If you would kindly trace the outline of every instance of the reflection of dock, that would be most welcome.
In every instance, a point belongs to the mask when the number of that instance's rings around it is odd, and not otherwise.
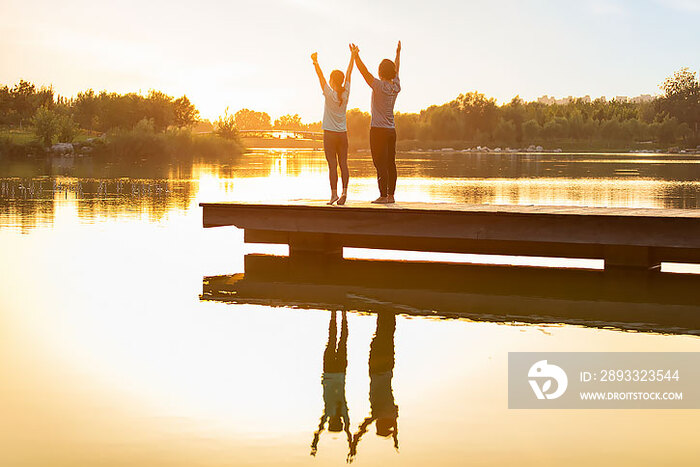
[[[204,277],[201,299],[244,304],[369,312],[389,311],[408,315],[444,318],[466,318],[480,321],[542,323],[568,323],[590,326],[700,335],[700,305],[697,300],[698,275],[660,274],[644,284],[630,281],[609,281],[603,271],[560,271],[548,268],[513,267],[359,260],[342,260],[325,279],[301,280],[289,278],[289,258],[249,254],[246,258],[246,274]]]
[[[318,201],[285,204],[203,203],[203,223],[205,227],[234,225],[245,230],[245,242],[289,244],[292,262],[313,263],[320,270],[326,265],[342,259],[342,247],[348,247],[462,253],[571,258],[595,258],[604,260],[606,271],[657,273],[661,262],[700,263],[700,211],[695,210],[475,205],[408,203],[380,206],[357,202],[345,207],[329,207]]]

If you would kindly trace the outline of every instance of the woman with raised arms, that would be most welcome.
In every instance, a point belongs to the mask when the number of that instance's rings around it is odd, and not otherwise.
[[[322,126],[323,130],[324,152],[328,163],[331,192],[330,200],[327,204],[331,205],[335,203],[342,205],[346,203],[349,180],[349,173],[347,160],[348,146],[346,118],[346,113],[350,87],[350,79],[354,62],[354,57],[352,53],[345,76],[340,70],[333,70],[327,83],[319,64],[316,52],[310,55],[325,98],[324,114]],[[337,184],[338,180],[338,165],[340,168],[342,183],[342,194],[338,196]]]

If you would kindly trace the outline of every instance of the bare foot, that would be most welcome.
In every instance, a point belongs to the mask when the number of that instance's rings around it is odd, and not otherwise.
[[[339,198],[336,193],[335,195],[332,195],[330,201],[326,204],[331,205],[332,205],[339,200]]]
[[[380,196],[380,197],[373,201],[372,202],[372,203],[377,204],[387,204],[388,202],[388,197],[384,196]]]
[[[342,194],[338,200],[337,199],[337,204],[340,205],[344,205],[346,201],[347,197],[347,195],[346,194]]]
[[[388,195],[387,198],[387,203],[395,203],[395,199],[393,195]]]

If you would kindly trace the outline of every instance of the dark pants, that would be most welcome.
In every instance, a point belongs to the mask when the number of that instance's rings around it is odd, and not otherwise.
[[[379,312],[377,315],[377,324],[375,334],[370,344],[369,363],[369,370],[370,374],[390,371],[394,369],[395,356],[394,343],[394,337],[396,326],[396,317],[394,313],[390,312]]]
[[[395,129],[391,128],[386,128],[372,127],[370,130],[370,145],[373,162],[377,172],[377,178],[380,196],[384,197],[388,195],[394,196],[397,178],[397,171],[395,159],[396,133]]]
[[[329,325],[329,336],[327,345],[323,357],[323,373],[345,373],[347,366],[347,349],[348,327],[347,317],[345,312],[342,313],[340,340],[336,343],[337,326],[336,321],[336,312],[332,310],[331,319]]]
[[[343,191],[346,191],[349,183],[349,173],[347,160],[348,146],[347,132],[339,132],[324,130],[324,148],[325,156],[327,160],[329,168],[329,175],[330,185],[332,190],[337,190],[338,174],[337,167],[339,164],[342,178]]]

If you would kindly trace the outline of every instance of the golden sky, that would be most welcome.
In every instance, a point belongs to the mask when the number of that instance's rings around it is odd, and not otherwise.
[[[345,70],[348,58],[347,42],[358,42],[363,58],[372,72],[382,58],[394,56],[396,40],[402,39],[402,93],[397,102],[398,111],[413,111],[450,100],[463,91],[478,90],[503,102],[518,94],[529,101],[543,94],[560,96],[656,94],[663,79],[682,66],[700,69],[697,46],[700,42],[700,0],[585,0],[576,2],[545,0],[511,1],[357,1],[349,2],[305,0],[220,1],[204,0],[199,2],[126,0],[115,2],[67,0],[61,2],[30,0],[1,0],[0,33],[0,83],[11,84],[22,78],[43,85],[53,85],[58,93],[69,96],[88,88],[122,92],[158,89],[173,95],[187,94],[205,117],[216,118],[227,106],[234,110],[245,107],[266,111],[274,117],[286,113],[299,113],[305,121],[322,119],[322,99],[308,55],[316,50],[326,75],[334,68]],[[349,106],[369,109],[369,90],[356,73]]]

